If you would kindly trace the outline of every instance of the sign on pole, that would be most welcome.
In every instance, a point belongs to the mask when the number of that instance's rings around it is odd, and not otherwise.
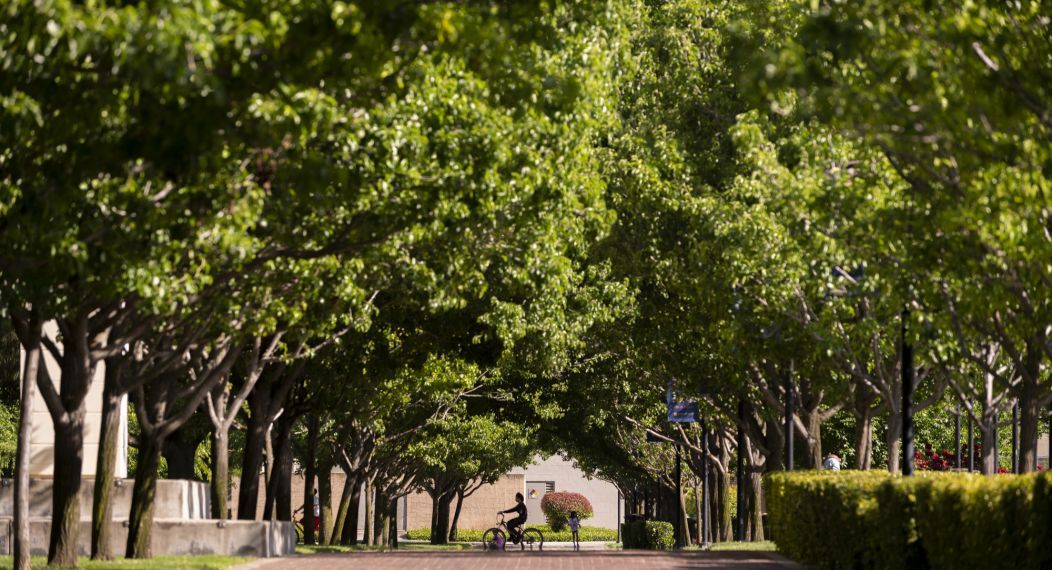
[[[698,421],[698,417],[699,411],[697,402],[677,401],[676,396],[671,386],[671,381],[667,394],[667,413],[668,421],[672,423],[693,423]]]

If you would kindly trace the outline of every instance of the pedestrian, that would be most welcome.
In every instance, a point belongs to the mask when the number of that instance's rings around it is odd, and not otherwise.
[[[833,453],[829,453],[826,457],[823,463],[823,469],[827,470],[836,471],[841,471],[841,461],[839,457]]]
[[[314,535],[317,539],[319,533],[320,525],[320,499],[318,489],[315,487],[313,497],[313,519]]]
[[[576,511],[571,511],[568,522],[572,535],[573,549],[578,551],[580,546],[579,541],[579,536],[580,520]]]

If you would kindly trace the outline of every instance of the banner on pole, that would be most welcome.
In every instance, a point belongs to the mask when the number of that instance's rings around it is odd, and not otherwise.
[[[699,410],[697,402],[682,401],[678,401],[670,381],[667,393],[667,417],[669,422],[674,423],[693,423],[698,421]]]

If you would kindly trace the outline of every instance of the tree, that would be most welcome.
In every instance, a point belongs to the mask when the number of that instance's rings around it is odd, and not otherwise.
[[[983,1],[960,10],[943,7],[933,10],[922,2],[862,2],[849,5],[830,4],[806,14],[793,41],[779,51],[761,84],[772,86],[792,85],[818,116],[881,149],[910,191],[904,220],[908,235],[910,273],[917,278],[917,297],[943,330],[971,329],[979,343],[961,347],[961,355],[982,369],[981,346],[994,344],[1003,347],[1013,366],[998,381],[1020,401],[1022,467],[1033,471],[1039,410],[1049,399],[1047,378],[1048,340],[1045,332],[1049,308],[1036,293],[1049,282],[1043,255],[1050,250],[1048,234],[1041,229],[1047,220],[1047,173],[1044,167],[1049,132],[1048,71],[1040,62],[1049,54],[1040,1],[1008,6]],[[958,333],[957,340],[974,336]]]
[[[463,501],[481,487],[493,483],[514,467],[526,464],[532,459],[534,448],[529,428],[513,422],[499,421],[491,415],[472,415],[464,409],[438,420],[421,432],[409,449],[409,453],[421,465],[423,489],[431,496],[433,512],[431,534],[431,544],[444,544],[450,540],[456,540],[457,524]],[[450,508],[455,499],[455,507],[451,513]]]

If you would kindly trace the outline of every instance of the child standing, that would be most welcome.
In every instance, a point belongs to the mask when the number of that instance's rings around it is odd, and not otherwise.
[[[571,511],[568,523],[572,534],[573,550],[579,550],[579,535],[580,521],[576,511]]]

